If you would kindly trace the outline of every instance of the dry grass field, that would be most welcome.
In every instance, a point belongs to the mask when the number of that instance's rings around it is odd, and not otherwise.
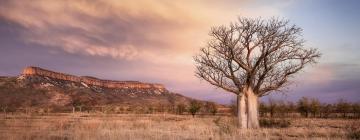
[[[145,115],[133,114],[113,114],[115,115],[103,114],[52,114],[48,115],[37,115],[33,116],[19,115],[13,115],[1,116],[0,123],[0,140],[40,140],[44,139],[51,140],[97,140],[140,139],[145,139],[150,140],[154,139],[167,140],[194,140],[201,139],[208,140],[227,139],[231,140],[240,139],[330,139],[355,139],[359,134],[360,121],[352,119],[314,119],[296,118],[290,120],[291,124],[288,128],[264,128],[253,130],[246,130],[236,129],[233,118],[225,116],[198,116],[194,118],[186,115],[154,114]]]

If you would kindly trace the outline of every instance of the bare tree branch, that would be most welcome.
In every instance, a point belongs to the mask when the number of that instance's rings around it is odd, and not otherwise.
[[[305,49],[302,37],[302,29],[294,25],[289,25],[289,21],[275,18],[268,20],[243,18],[239,18],[237,23],[233,23],[229,26],[225,26],[213,27],[209,35],[212,37],[207,46],[201,49],[200,54],[194,57],[197,69],[196,74],[198,77],[207,81],[211,84],[233,93],[240,94],[244,87],[251,87],[258,96],[266,96],[269,92],[280,90],[286,86],[292,76],[303,69],[307,64],[315,63],[320,54],[316,49]]]

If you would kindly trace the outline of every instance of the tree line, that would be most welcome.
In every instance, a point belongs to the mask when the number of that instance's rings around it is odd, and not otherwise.
[[[192,100],[188,102],[181,103],[175,104],[162,104],[145,106],[113,105],[99,105],[93,106],[83,103],[78,100],[74,100],[70,106],[38,106],[35,104],[28,104],[25,106],[15,106],[12,104],[0,103],[0,109],[1,109],[0,113],[4,114],[11,113],[20,113],[31,114],[35,113],[35,114],[58,113],[94,113],[99,112],[97,113],[124,114],[132,113],[135,114],[147,114],[166,113],[182,115],[186,115],[188,114],[193,116],[201,114],[202,115],[214,115],[218,114],[218,109],[217,104],[213,102],[205,101]]]
[[[300,116],[304,117],[321,118],[340,118],[338,117],[345,118],[360,118],[360,103],[350,103],[343,99],[339,99],[337,102],[331,103],[324,103],[315,98],[303,97],[296,102],[279,100],[275,100],[270,98],[267,102],[261,102],[259,106],[259,113],[261,117],[296,117]]]

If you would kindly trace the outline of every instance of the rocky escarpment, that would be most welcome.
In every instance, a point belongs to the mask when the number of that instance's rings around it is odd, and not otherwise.
[[[96,86],[108,88],[128,88],[147,89],[152,88],[161,89],[161,90],[165,89],[163,85],[159,84],[155,84],[145,83],[134,81],[122,81],[104,80],[93,77],[87,76],[81,76],[81,77],[53,71],[48,70],[37,67],[28,67],[23,70],[22,75],[25,76],[43,76],[61,80],[71,81],[73,82],[84,83],[84,84]]]
[[[77,76],[48,70],[37,67],[28,67],[23,70],[21,75],[17,77],[0,77],[0,106],[3,105],[8,106],[15,109],[18,108],[28,107],[51,108],[63,110],[70,110],[74,106],[82,106],[92,108],[99,106],[124,107],[130,107],[143,109],[146,108],[162,108],[166,107],[170,108],[178,104],[187,104],[193,99],[168,91],[162,84],[155,84],[132,81],[122,81],[104,80],[93,77],[85,76]]]

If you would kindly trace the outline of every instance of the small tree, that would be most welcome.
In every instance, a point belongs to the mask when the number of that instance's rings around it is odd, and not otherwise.
[[[265,103],[261,102],[260,101],[259,108],[259,112],[261,117],[265,117],[268,112],[268,110],[269,110],[267,105]]]
[[[201,103],[195,100],[193,100],[190,102],[189,111],[191,113],[194,118],[196,114],[199,110],[200,110],[202,105],[201,104]]]
[[[170,103],[168,111],[170,113],[174,113],[176,110],[176,101],[175,96],[170,96],[168,99],[169,103]]]
[[[269,104],[268,108],[269,106],[270,117],[273,117],[275,113],[277,108],[277,104],[275,100],[271,98],[269,98],[269,102],[268,100]]]
[[[344,116],[342,116],[343,118],[347,117],[346,115],[349,111],[350,113],[351,107],[351,105],[343,99],[339,99],[336,105],[336,108],[337,112],[342,114]]]
[[[152,106],[150,106],[149,108],[148,106],[147,112],[148,114],[152,114],[154,110]]]
[[[352,104],[352,112],[354,113],[354,117],[357,118],[359,118],[360,116],[360,104],[359,103],[356,103]]]
[[[311,114],[312,112],[313,117],[316,117],[316,114],[318,114],[320,110],[320,103],[318,99],[313,98],[312,100],[311,98],[310,109]]]
[[[75,113],[76,112],[76,108],[79,108],[80,113],[82,111],[83,103],[78,99],[73,99],[72,104],[71,102],[72,106],[72,112]]]
[[[303,116],[308,117],[311,110],[310,109],[310,102],[308,98],[304,97],[302,97],[298,102],[298,110]]]
[[[27,100],[23,102],[22,105],[23,106],[25,106],[25,114],[30,115],[31,115],[32,111],[33,111],[32,108],[32,107],[36,105],[34,100]]]
[[[296,111],[296,105],[292,102],[287,102],[286,110],[287,116],[291,116],[288,114],[291,114]]]
[[[180,103],[181,104],[178,104],[176,108],[177,112],[177,114],[182,115],[184,111],[185,113],[186,109],[186,106],[184,104]]]
[[[281,100],[277,102],[276,113],[277,111],[280,117],[285,117],[285,116],[287,109],[287,104],[282,100]]]
[[[333,108],[334,108],[332,104],[321,104],[320,109],[320,117],[324,118],[328,118],[332,112]]]
[[[207,112],[213,115],[215,115],[217,112],[217,107],[215,103],[211,102],[206,102],[205,106],[204,107],[206,111]]]

